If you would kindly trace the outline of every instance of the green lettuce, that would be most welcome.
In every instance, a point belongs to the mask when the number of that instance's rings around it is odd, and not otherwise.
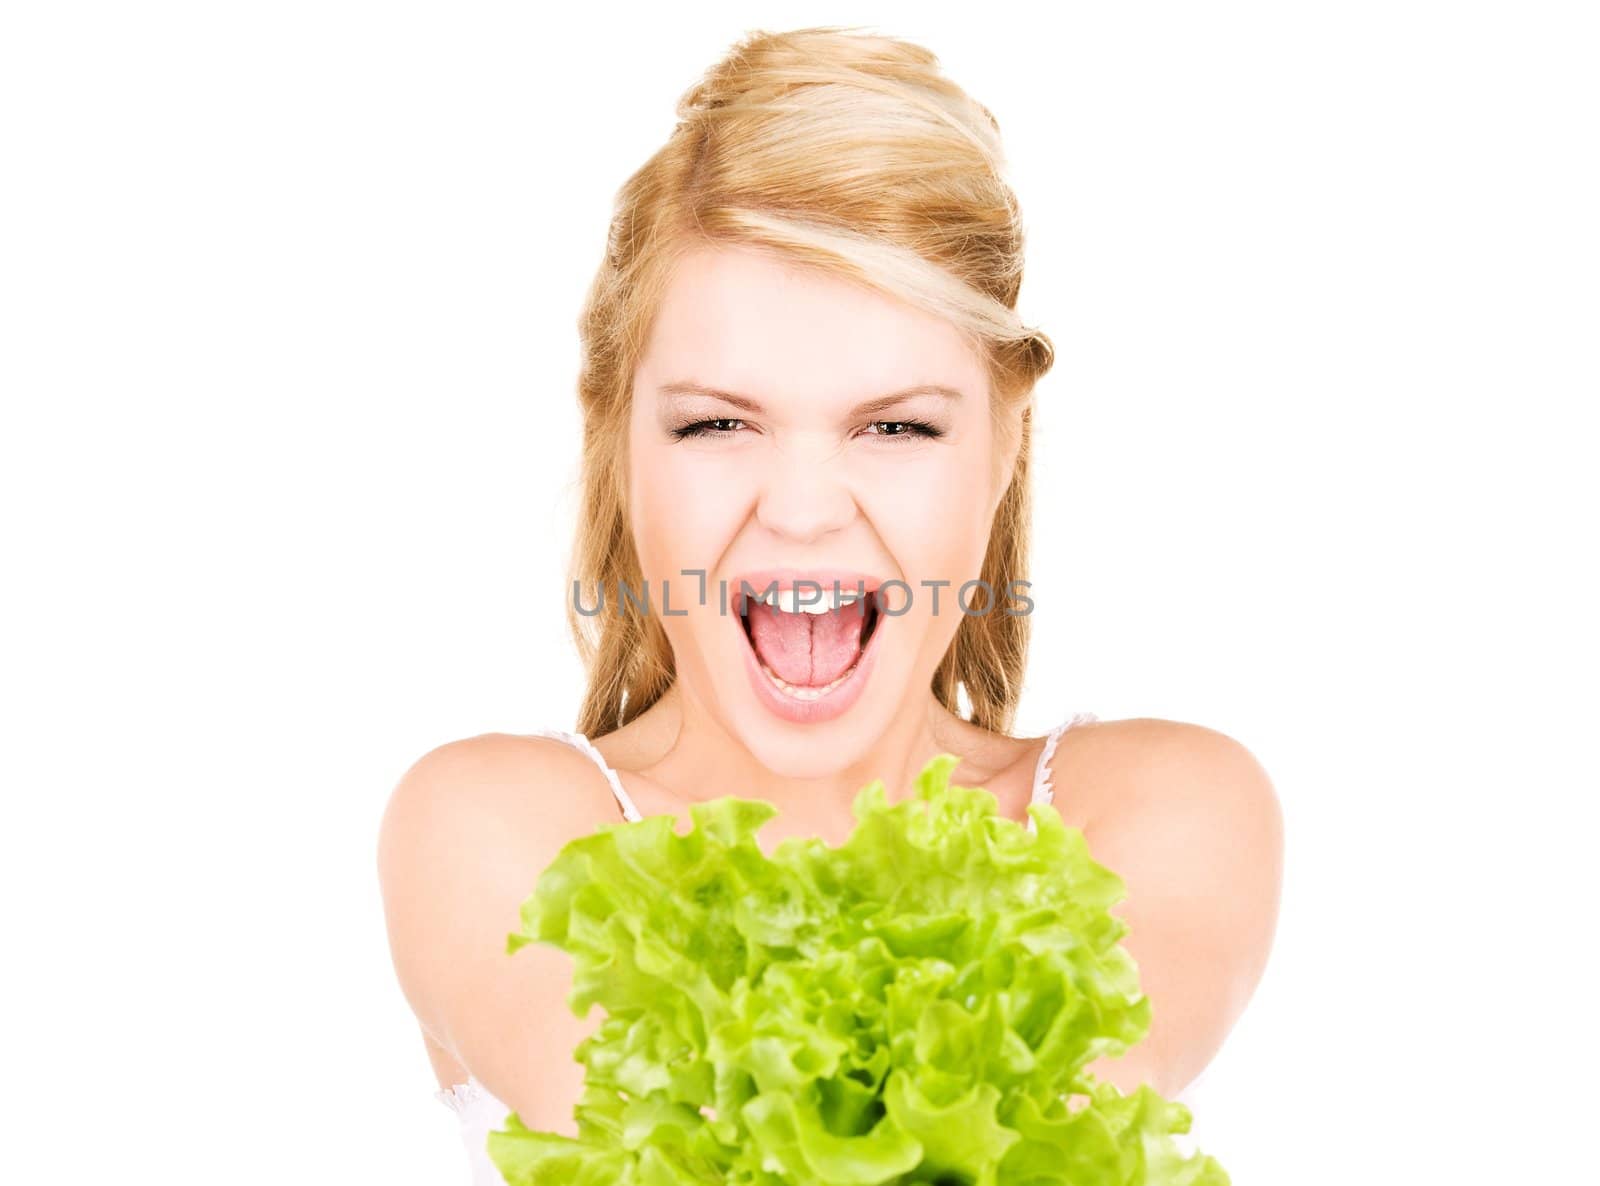
[[[581,1019],[600,1004],[606,1019],[572,1054],[586,1069],[575,1138],[528,1129],[514,1112],[488,1138],[488,1155],[511,1186],[1170,1186],[1227,1186],[1229,1178],[1213,1157],[1180,1151],[1172,1136],[1189,1132],[1191,1112],[1143,1085],[1130,1096],[1086,1073],[1087,1063],[1125,1052],[1147,1033],[1151,1013],[1132,959],[1118,943],[1128,928],[1107,910],[1126,894],[1122,879],[1091,859],[1083,836],[1046,803],[1028,806],[1037,832],[999,815],[990,791],[949,784],[957,758],[941,753],[920,773],[913,795],[891,807],[880,779],[856,794],[852,835],[839,847],[791,837],[766,856],[754,836],[778,809],[765,801],[727,797],[691,805],[692,829],[680,837],[670,815],[604,825],[564,846],[521,908],[521,931],[507,936],[508,954],[533,941],[554,945],[575,957],[570,1009]]]

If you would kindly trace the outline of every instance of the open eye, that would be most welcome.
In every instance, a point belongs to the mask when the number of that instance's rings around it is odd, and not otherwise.
[[[884,420],[876,421],[870,426],[881,430],[872,434],[897,439],[936,439],[943,435],[942,430],[925,421],[913,419],[892,421]]]
[[[738,429],[724,426],[736,426],[744,423],[736,418],[711,418],[685,424],[671,429],[671,435],[678,440],[693,437],[733,436]]]

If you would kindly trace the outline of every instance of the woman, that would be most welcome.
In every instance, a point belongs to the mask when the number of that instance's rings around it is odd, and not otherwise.
[[[485,1133],[513,1110],[531,1127],[572,1135],[583,1070],[571,1053],[600,1019],[574,1020],[565,1004],[573,969],[565,953],[537,944],[507,959],[504,942],[537,878],[565,843],[606,821],[671,812],[686,832],[690,803],[732,792],[778,806],[762,843],[807,834],[837,844],[851,831],[854,793],[879,776],[897,800],[934,753],[956,754],[955,782],[989,788],[1005,817],[1028,823],[1027,804],[1049,800],[1129,888],[1120,910],[1153,1012],[1150,1036],[1126,1056],[1090,1068],[1125,1091],[1142,1081],[1175,1098],[1214,1055],[1260,978],[1276,921],[1281,848],[1279,808],[1267,775],[1238,742],[1196,724],[1074,713],[1043,738],[1010,735],[1026,659],[1030,398],[1053,359],[1049,340],[1016,319],[1023,233],[991,116],[939,73],[929,52],[893,39],[819,29],[748,37],[682,99],[674,136],[621,190],[605,259],[582,313],[583,500],[569,619],[590,674],[576,733],[490,734],[449,743],[422,757],[397,786],[381,827],[380,868],[397,975],[419,1020],[444,1100],[459,1111],[480,1182],[500,1180],[482,1152]]]

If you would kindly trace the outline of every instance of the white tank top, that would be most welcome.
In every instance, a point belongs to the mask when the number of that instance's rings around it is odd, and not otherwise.
[[[436,1098],[457,1113],[471,1171],[470,1186],[506,1186],[504,1179],[487,1155],[487,1139],[490,1131],[501,1129],[511,1109],[496,1098],[470,1074],[466,1082],[435,1092]],[[643,817],[623,787],[619,777],[589,740],[581,733],[550,729],[537,731],[534,735],[562,740],[586,753],[604,773],[626,821],[637,822]],[[1051,803],[1053,799],[1049,765],[1061,735],[1073,726],[1098,720],[1096,714],[1087,711],[1078,713],[1049,732],[1037,764],[1031,799],[1032,803]],[[1036,830],[1031,815],[1027,825],[1030,832]]]

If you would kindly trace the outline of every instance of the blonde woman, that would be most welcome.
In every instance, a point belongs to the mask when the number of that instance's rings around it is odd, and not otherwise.
[[[732,792],[778,806],[762,843],[805,834],[838,844],[851,831],[854,793],[880,776],[896,800],[935,753],[958,755],[954,781],[989,788],[1004,816],[1028,824],[1027,804],[1049,801],[1129,887],[1119,911],[1153,1011],[1150,1036],[1125,1056],[1090,1068],[1126,1091],[1143,1081],[1176,1098],[1217,1052],[1262,975],[1275,924],[1280,877],[1281,817],[1269,778],[1239,742],[1196,724],[1068,712],[1045,737],[1011,735],[1029,641],[1030,399],[1053,359],[1048,337],[1017,320],[1023,241],[1018,202],[1002,180],[997,123],[914,44],[835,28],[749,36],[682,98],[676,132],[620,191],[605,256],[581,314],[582,503],[568,619],[589,673],[576,730],[484,735],[448,743],[422,757],[395,789],[381,828],[380,869],[396,973],[417,1017],[443,1100],[458,1112],[478,1183],[501,1181],[483,1152],[485,1136],[513,1110],[531,1127],[572,1135],[583,1070],[571,1052],[600,1022],[570,1015],[571,959],[543,944],[505,955],[521,902],[563,845],[606,821],[672,813],[686,832],[690,803]]]

